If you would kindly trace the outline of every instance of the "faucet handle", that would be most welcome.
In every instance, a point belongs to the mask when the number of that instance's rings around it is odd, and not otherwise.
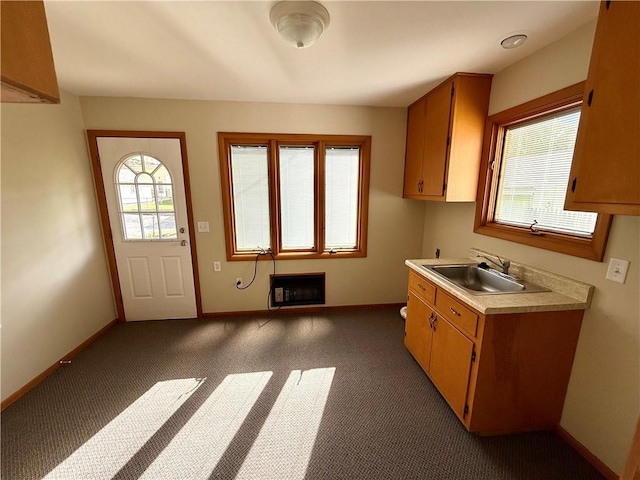
[[[500,259],[502,266],[504,275],[509,273],[509,269],[511,265],[511,264],[510,260],[504,260]]]

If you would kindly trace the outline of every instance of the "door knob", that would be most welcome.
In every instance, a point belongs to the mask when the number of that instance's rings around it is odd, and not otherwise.
[[[182,240],[180,244],[182,245],[180,246],[187,246],[188,244],[186,240]]]

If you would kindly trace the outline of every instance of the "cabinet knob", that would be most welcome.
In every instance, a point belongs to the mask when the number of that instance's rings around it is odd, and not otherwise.
[[[457,316],[461,316],[462,315],[453,308],[454,307],[449,307],[450,311],[455,315]]]

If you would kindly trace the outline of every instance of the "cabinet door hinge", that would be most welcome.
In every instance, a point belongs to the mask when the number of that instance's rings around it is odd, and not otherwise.
[[[443,183],[443,192],[445,192],[447,187],[447,184],[445,183]]]
[[[455,88],[454,84],[452,84],[451,89],[451,97],[455,96],[454,95]]]
[[[575,177],[572,182],[572,188],[571,186],[572,193],[575,193],[577,182],[577,177]]]
[[[451,142],[451,137],[447,137],[446,145],[449,146],[450,146]]]
[[[592,104],[594,94],[594,90],[592,89],[589,93],[588,95],[587,104],[590,107]]]
[[[471,362],[475,362],[476,360],[476,352],[474,351],[473,350],[471,358]]]
[[[611,0],[607,0],[605,3],[605,6],[608,11],[609,9],[611,4]]]
[[[464,410],[464,415],[462,416],[466,416],[468,414],[469,410],[469,406],[467,405],[465,405]]]

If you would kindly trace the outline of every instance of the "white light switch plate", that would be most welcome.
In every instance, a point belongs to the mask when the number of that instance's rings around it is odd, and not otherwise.
[[[221,263],[219,261],[215,261],[213,265],[214,265],[214,271],[216,272],[220,272],[221,270]]]
[[[609,264],[606,276],[606,279],[614,281],[620,283],[625,283],[627,273],[629,265],[629,261],[619,259],[611,258]]]
[[[209,224],[209,222],[203,221],[199,221],[197,225],[198,231],[198,232],[202,232],[205,233],[210,231]]]

